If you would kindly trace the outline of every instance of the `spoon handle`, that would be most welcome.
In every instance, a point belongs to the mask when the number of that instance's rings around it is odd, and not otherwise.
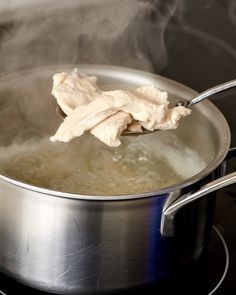
[[[236,79],[229,81],[216,86],[209,89],[203,92],[190,101],[187,106],[188,107],[197,103],[204,99],[217,93],[228,89],[236,86]]]

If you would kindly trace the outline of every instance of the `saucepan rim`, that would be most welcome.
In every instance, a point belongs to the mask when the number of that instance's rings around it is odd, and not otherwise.
[[[159,190],[148,192],[144,192],[136,194],[116,195],[97,195],[79,194],[48,189],[40,186],[32,185],[9,176],[4,175],[0,173],[0,179],[11,184],[26,190],[33,191],[40,194],[56,197],[92,201],[117,201],[148,198],[149,197],[157,197],[160,195],[167,194],[173,191],[181,190],[198,182],[213,172],[224,160],[230,148],[231,136],[230,129],[224,116],[218,108],[210,101],[205,101],[200,103],[208,108],[211,108],[216,120],[220,120],[221,122],[222,133],[221,140],[221,145],[216,156],[205,168],[195,175],[183,181]],[[21,71],[0,76],[0,85],[5,82],[23,75],[29,74],[33,72],[53,70],[78,67],[82,68],[91,69],[91,73],[92,75],[92,70],[98,68],[103,71],[116,71],[117,75],[124,73],[132,73],[138,75],[144,75],[148,77],[170,83],[183,90],[191,92],[194,96],[197,92],[185,85],[176,81],[160,75],[140,70],[123,67],[107,65],[93,64],[80,64],[78,65],[50,65]]]

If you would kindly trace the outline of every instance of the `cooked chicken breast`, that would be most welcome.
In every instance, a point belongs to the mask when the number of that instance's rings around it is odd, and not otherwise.
[[[96,83],[97,82],[97,78],[93,76],[88,76],[84,74],[79,74],[77,69],[69,73],[64,72],[53,75],[53,87],[51,92],[56,99],[58,104],[61,108],[65,114],[69,115],[77,106],[82,104],[86,104],[93,100],[97,95],[101,93],[101,91]]]
[[[166,91],[162,91],[156,87],[155,87],[152,85],[146,85],[148,86],[143,86],[136,89],[135,91],[141,95],[147,100],[151,101],[149,102],[157,103],[163,105],[168,105],[169,103],[168,98],[168,94]]]
[[[111,116],[106,119],[100,123],[90,130],[91,134],[92,134],[101,141],[108,145],[108,146],[115,147],[119,146],[121,143],[119,139],[119,138],[121,134],[127,127],[132,121],[132,119],[131,115],[121,111],[118,111],[118,112]]]
[[[114,114],[118,112],[123,106],[131,101],[131,97],[124,91],[120,90],[110,91],[104,92],[96,98],[91,102],[87,104],[81,105],[76,108],[68,115],[60,126],[55,135],[49,139],[52,141],[58,141],[67,142],[74,138],[82,135],[86,131],[91,129],[104,120]]]
[[[55,135],[50,138],[51,141],[58,141],[67,142],[76,137],[81,136],[84,132],[89,131],[96,137],[106,144],[114,147],[120,144],[119,138],[122,132],[128,127],[130,130],[141,131],[142,127],[148,130],[161,129],[159,130],[173,129],[177,128],[181,118],[190,114],[192,111],[182,106],[173,108],[169,108],[168,95],[166,91],[162,91],[153,86],[143,86],[132,91],[124,90],[104,91],[100,90],[96,83],[96,77],[89,77],[85,75],[79,75],[77,71],[73,71],[71,74],[63,73],[54,75],[53,79],[54,83],[52,93],[56,98],[63,111],[68,115],[58,129]]]

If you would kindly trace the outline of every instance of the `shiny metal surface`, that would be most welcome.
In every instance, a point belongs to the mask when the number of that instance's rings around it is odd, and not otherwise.
[[[157,191],[145,194],[112,196],[99,196],[79,195],[54,191],[27,184],[1,174],[0,179],[0,270],[20,281],[36,288],[61,294],[88,294],[110,292],[158,282],[174,273],[199,257],[209,240],[214,212],[214,198],[201,198],[181,209],[175,219],[175,237],[165,239],[160,232],[162,212],[182,195],[192,193],[211,181],[221,176],[223,162],[230,146],[230,134],[228,125],[223,116],[213,104],[205,101],[195,107],[194,114],[184,122],[175,133],[189,148],[195,148],[207,164],[206,168],[195,176],[173,186]],[[70,68],[63,66],[38,69],[0,79],[0,101],[4,102],[5,98],[13,100],[32,98],[41,102],[41,111],[38,117],[38,105],[33,102],[30,114],[21,121],[16,111],[15,116],[19,130],[31,118],[38,136],[52,133],[59,122],[55,112],[55,105],[50,97],[51,77],[56,72]],[[153,84],[170,92],[172,101],[178,101],[182,96],[190,99],[196,95],[194,91],[180,84],[165,78],[139,71],[113,67],[80,65],[79,69],[87,73],[97,75],[101,84],[111,88],[118,85],[125,87]],[[2,146],[8,146],[12,141],[16,126],[7,123],[10,119],[7,113],[0,123],[0,141]],[[161,132],[160,138],[169,134]],[[191,130],[195,126],[194,134]]]
[[[228,81],[219,85],[213,87],[203,92],[196,97],[190,101],[188,102],[187,107],[189,107],[198,103],[204,99],[205,99],[218,93],[226,90],[236,86],[236,79],[233,80],[229,81]]]
[[[166,237],[174,237],[175,233],[174,232],[174,221],[175,215],[180,209],[201,198],[206,195],[216,191],[220,189],[233,184],[236,183],[236,172],[234,172],[230,174],[222,177],[211,182],[205,185],[195,192],[189,195],[189,194],[181,196],[181,197],[167,208],[167,209],[163,211],[161,225],[161,234]]]
[[[60,294],[92,294],[96,292],[114,291],[151,283],[157,282],[171,275],[179,268],[198,258],[206,244],[208,238],[206,234],[211,227],[211,218],[213,211],[212,200],[204,200],[189,210],[183,215],[187,220],[181,223],[188,233],[187,235],[178,230],[174,239],[164,239],[160,234],[160,220],[164,204],[169,195],[165,194],[154,197],[132,200],[110,201],[91,201],[54,197],[17,187],[6,182],[1,182],[0,229],[1,236],[0,253],[0,269],[4,272],[26,284],[43,290],[56,292]],[[205,217],[198,220],[199,216]]]

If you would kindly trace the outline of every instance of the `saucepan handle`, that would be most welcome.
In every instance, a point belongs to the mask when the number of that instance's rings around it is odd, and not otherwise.
[[[161,226],[160,231],[162,236],[167,237],[174,237],[174,221],[176,213],[182,208],[208,194],[230,185],[236,183],[236,171],[225,176],[219,178],[203,186],[198,190],[192,194],[186,194],[182,196],[165,209],[162,213]],[[236,147],[229,150],[227,157],[227,159],[236,156]]]

